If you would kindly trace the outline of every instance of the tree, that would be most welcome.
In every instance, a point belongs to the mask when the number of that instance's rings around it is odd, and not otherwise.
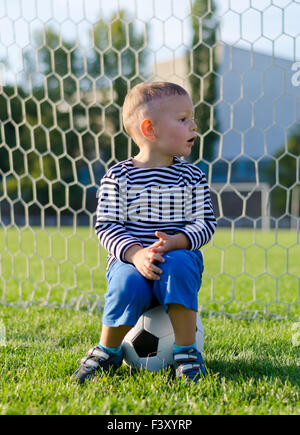
[[[66,41],[53,28],[48,27],[45,32],[35,32],[33,46],[24,50],[24,66],[25,78],[16,91],[14,86],[5,86],[0,96],[0,120],[4,126],[0,130],[0,137],[2,145],[0,149],[0,170],[3,175],[9,198],[16,199],[21,192],[20,203],[32,202],[36,194],[35,212],[40,212],[37,207],[43,208],[50,214],[56,214],[57,210],[65,212],[76,211],[95,210],[95,204],[90,205],[89,198],[96,202],[95,185],[104,173],[104,168],[99,159],[106,162],[112,157],[112,146],[116,145],[116,155],[119,159],[118,150],[122,158],[126,153],[128,138],[122,131],[120,111],[126,94],[130,87],[142,80],[145,73],[146,57],[144,34],[137,31],[136,27],[124,10],[112,15],[108,21],[99,20],[89,35],[92,49],[87,52],[78,47],[75,41]]]
[[[123,132],[121,124],[121,110],[127,92],[134,86],[147,78],[148,74],[147,55],[146,42],[145,38],[148,33],[148,26],[146,25],[144,32],[139,33],[134,23],[125,11],[122,10],[117,13],[113,13],[108,22],[102,19],[98,21],[91,35],[94,42],[95,49],[93,55],[95,59],[91,59],[89,72],[93,76],[98,73],[100,73],[99,83],[102,94],[102,103],[105,107],[105,111],[104,115],[106,125],[112,133],[119,132],[114,139],[115,153],[118,160],[122,160],[128,157],[128,151],[125,145],[128,141],[127,137]],[[109,94],[111,87],[114,91],[113,100]],[[103,69],[99,72],[99,65],[103,65]]]
[[[195,119],[198,126],[198,130],[203,138],[203,149],[202,158],[208,161],[213,157],[213,145],[217,138],[217,134],[210,130],[212,125],[215,131],[217,128],[217,120],[214,112],[212,106],[216,99],[216,74],[217,66],[215,49],[216,39],[216,31],[217,21],[215,17],[215,6],[213,0],[194,0],[192,7],[192,14],[191,18],[193,31],[192,46],[187,55],[188,67],[188,71],[191,71],[189,78],[191,89],[192,98],[195,108]],[[195,146],[190,157],[193,161],[199,158],[199,150]]]

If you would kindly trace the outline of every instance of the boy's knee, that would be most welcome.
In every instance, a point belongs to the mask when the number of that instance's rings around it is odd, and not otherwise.
[[[174,270],[174,272],[178,271],[182,274],[183,269],[187,271],[191,268],[196,270],[202,274],[203,270],[203,260],[202,255],[200,251],[198,252],[192,251],[185,249],[177,249],[179,250],[169,251],[166,255],[164,253],[165,263],[160,263],[163,269],[164,265],[165,266]]]
[[[113,284],[114,290],[118,295],[120,300],[129,301],[133,299],[138,300],[148,299],[149,295],[148,296],[149,291],[148,286],[141,274],[140,275],[137,271],[133,271],[133,273],[123,275],[118,277]]]
[[[192,251],[190,251],[183,249],[171,251],[164,255],[165,263],[161,263],[160,266],[163,271],[161,278],[166,280],[170,283],[172,283],[172,287],[171,291],[175,292],[181,292],[183,288],[184,291],[190,294],[194,294],[198,292],[202,282],[203,264],[201,256]]]
[[[169,268],[174,269],[174,272],[179,270],[182,274],[182,267],[184,267],[186,263],[187,263],[191,260],[190,259],[185,249],[180,249],[176,250],[167,252],[169,253],[164,254],[165,263],[160,263],[160,267],[163,269],[165,268]]]

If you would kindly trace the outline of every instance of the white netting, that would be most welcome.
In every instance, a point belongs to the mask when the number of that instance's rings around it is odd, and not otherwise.
[[[137,147],[125,133],[121,123],[121,109],[125,94],[134,84],[147,80],[169,80],[185,86],[191,93],[200,134],[190,159],[206,172],[219,226],[213,241],[203,249],[206,267],[199,301],[203,310],[255,317],[259,314],[297,317],[300,309],[299,260],[300,251],[299,238],[300,73],[299,2],[278,0],[251,1],[169,0],[98,1],[86,0],[0,0],[0,209],[2,226],[0,230],[1,260],[0,299],[3,304],[43,303],[47,305],[86,307],[90,310],[101,307],[106,285],[105,274],[106,253],[99,245],[93,227],[95,216],[97,187],[101,178],[110,166],[137,153]]]

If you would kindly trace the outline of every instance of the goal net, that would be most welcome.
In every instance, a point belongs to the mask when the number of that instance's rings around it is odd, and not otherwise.
[[[112,165],[138,153],[137,147],[124,130],[121,121],[122,104],[127,91],[137,83],[152,80],[173,81],[185,87],[192,97],[199,134],[189,160],[204,171],[211,189],[214,209],[218,220],[217,233],[203,251],[205,262],[203,285],[199,293],[199,307],[202,312],[251,317],[298,317],[300,312],[299,257],[300,89],[299,1],[214,0],[125,0],[102,1],[82,0],[1,0],[0,5],[0,257],[0,302],[5,305],[34,304],[101,311],[106,285],[105,269],[107,253],[100,246],[94,231],[97,200],[96,194],[101,178]]]

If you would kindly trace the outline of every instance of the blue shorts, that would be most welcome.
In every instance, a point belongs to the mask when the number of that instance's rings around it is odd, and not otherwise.
[[[191,310],[198,311],[198,292],[201,286],[203,269],[203,257],[199,250],[192,251],[185,249],[179,249],[163,254],[165,261],[164,263],[158,262],[157,265],[164,271],[160,276],[160,280],[150,280],[142,276],[133,264],[124,263],[118,260],[113,263],[107,272],[106,276],[108,283],[107,291],[105,295],[105,302],[102,321],[103,325],[115,327],[122,325],[135,325],[139,317],[151,306],[158,304],[162,305],[167,312],[169,303],[174,303],[182,305]]]

